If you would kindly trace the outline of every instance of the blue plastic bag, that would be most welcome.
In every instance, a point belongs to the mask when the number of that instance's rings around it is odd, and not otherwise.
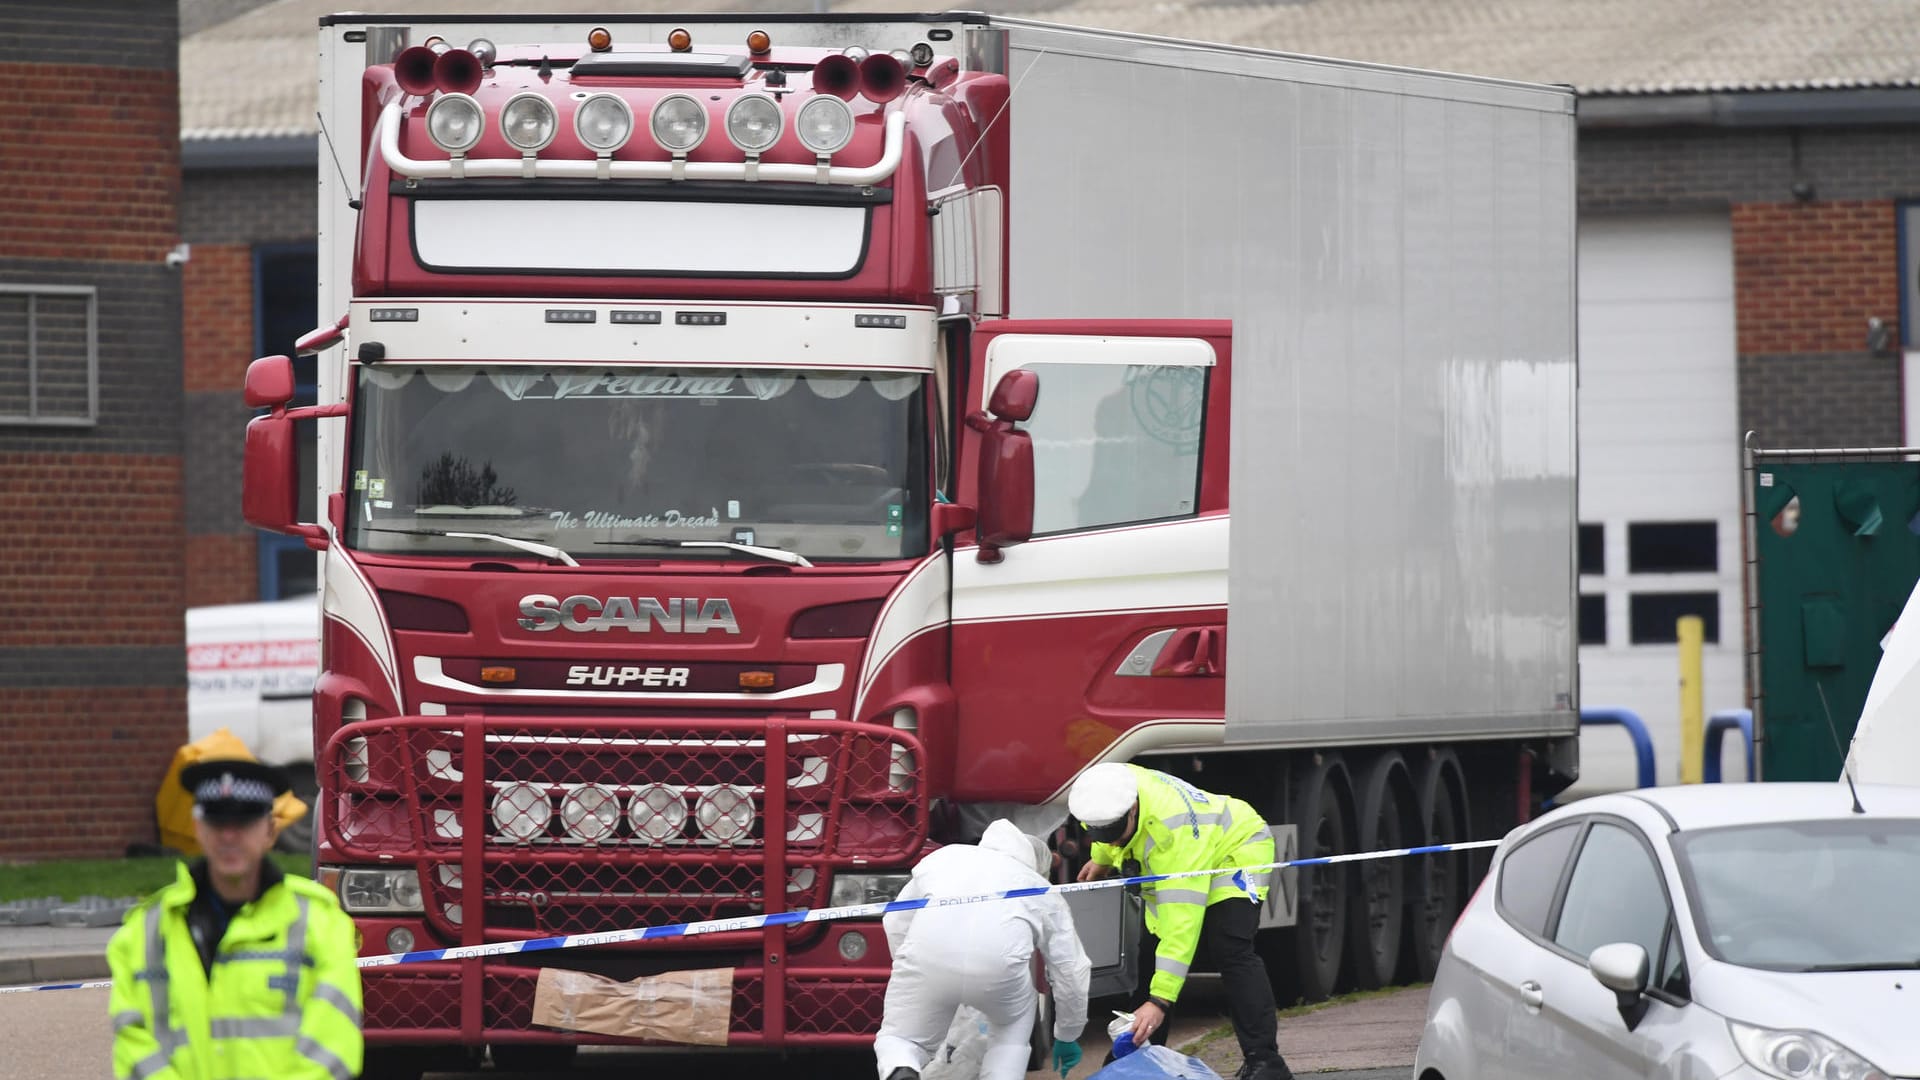
[[[1198,1058],[1188,1057],[1166,1047],[1155,1044],[1149,1044],[1097,1071],[1090,1080],[1223,1080],[1220,1076]]]

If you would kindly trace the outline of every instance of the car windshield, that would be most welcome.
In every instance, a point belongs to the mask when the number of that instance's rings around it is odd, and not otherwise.
[[[1697,929],[1708,952],[1718,959],[1741,966],[1786,971],[1912,969],[1920,966],[1920,919],[1915,919],[1914,898],[1920,895],[1920,821],[1859,818],[1730,827],[1679,833],[1673,841],[1693,905]]]
[[[499,538],[555,547],[579,560],[646,557],[742,558],[741,544],[794,554],[811,561],[896,559],[925,552],[929,504],[924,376],[889,372],[643,369],[583,366],[546,368],[381,364],[358,368],[347,501],[349,545],[377,552],[512,556]]]

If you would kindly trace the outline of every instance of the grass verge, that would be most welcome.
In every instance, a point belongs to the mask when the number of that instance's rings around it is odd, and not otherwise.
[[[1365,991],[1357,991],[1331,997],[1321,1002],[1297,1005],[1279,1010],[1277,1015],[1282,1022],[1335,1006],[1382,997],[1426,986],[1425,982]],[[1230,1022],[1211,1030],[1178,1048],[1179,1052],[1188,1056],[1202,1056],[1202,1051],[1223,1039],[1231,1039],[1234,1035],[1234,1030]]]
[[[176,856],[136,858],[65,860],[0,865],[0,902],[56,896],[64,900],[76,900],[87,895],[110,898],[143,897],[175,880]],[[310,857],[303,853],[294,854],[275,852],[270,856],[287,872],[303,875],[311,873]]]

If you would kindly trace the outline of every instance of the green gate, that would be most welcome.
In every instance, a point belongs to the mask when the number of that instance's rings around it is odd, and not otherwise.
[[[1749,446],[1749,534],[1752,538],[1749,603],[1754,604],[1751,679],[1754,692],[1756,755],[1761,780],[1838,780],[1843,758],[1881,656],[1880,641],[1898,618],[1920,575],[1920,460],[1907,460],[1920,450],[1761,450]]]

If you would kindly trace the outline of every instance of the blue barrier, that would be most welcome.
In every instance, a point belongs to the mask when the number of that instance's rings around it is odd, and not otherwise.
[[[1722,781],[1721,752],[1722,737],[1729,730],[1737,728],[1741,731],[1745,747],[1746,778],[1750,783],[1755,777],[1755,756],[1752,712],[1747,709],[1730,709],[1714,712],[1709,719],[1704,738],[1703,783],[1718,783]]]
[[[1615,707],[1581,708],[1580,720],[1581,726],[1616,725],[1625,729],[1633,742],[1637,761],[1638,787],[1645,788],[1656,786],[1656,770],[1653,743],[1644,721],[1632,710]]]

